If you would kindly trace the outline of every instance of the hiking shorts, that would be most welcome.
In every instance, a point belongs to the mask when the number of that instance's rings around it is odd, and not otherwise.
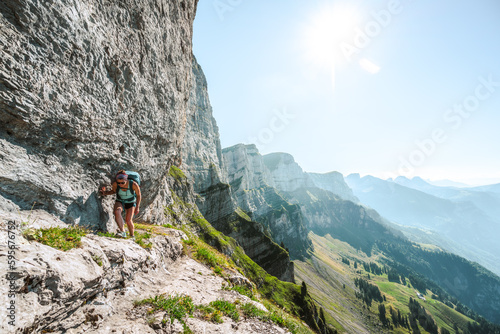
[[[124,203],[117,201],[117,203],[120,203],[125,210],[129,209],[136,206],[136,202],[128,203]]]

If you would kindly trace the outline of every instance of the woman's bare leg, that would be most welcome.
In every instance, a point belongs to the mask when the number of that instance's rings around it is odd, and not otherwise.
[[[114,212],[115,220],[118,226],[118,230],[121,232],[125,231],[124,230],[124,224],[122,216],[123,209],[123,205],[119,202],[115,202],[114,208]]]
[[[134,236],[134,226],[132,221],[134,210],[135,212],[135,207],[132,207],[126,210],[126,223],[128,227],[129,232],[131,237]]]

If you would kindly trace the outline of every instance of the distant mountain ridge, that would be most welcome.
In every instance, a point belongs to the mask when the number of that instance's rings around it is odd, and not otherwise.
[[[446,180],[426,180],[424,181],[432,185],[442,187],[449,187],[468,188],[472,186],[470,185],[465,183],[448,180],[444,179]]]
[[[370,176],[361,177],[355,173],[346,177],[346,181],[353,190],[355,195],[365,204],[378,211],[381,215],[398,224],[411,227],[434,231],[444,239],[438,246],[480,263],[500,275],[500,247],[497,241],[497,237],[500,233],[500,226],[498,213],[500,200],[496,194],[449,187],[438,187],[431,185],[419,178],[413,179],[399,178],[393,181],[387,181]],[[406,234],[411,237],[411,230],[405,229]]]
[[[437,197],[451,200],[455,202],[471,202],[480,209],[489,215],[493,219],[500,217],[500,185],[493,185],[477,187],[463,188],[452,187],[436,186],[418,177],[410,179],[400,176],[394,180],[395,183],[430,194]]]

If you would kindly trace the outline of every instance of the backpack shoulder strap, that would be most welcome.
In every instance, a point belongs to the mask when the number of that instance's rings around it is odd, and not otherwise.
[[[128,189],[134,194],[135,197],[136,195],[136,194],[133,188],[133,184],[136,182],[133,180],[129,180],[129,185]]]

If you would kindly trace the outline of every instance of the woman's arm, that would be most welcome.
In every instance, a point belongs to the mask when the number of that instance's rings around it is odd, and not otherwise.
[[[139,212],[139,209],[142,197],[141,192],[139,185],[135,182],[133,184],[133,190],[135,191],[137,198],[135,213],[136,214],[140,213]]]
[[[104,186],[102,190],[101,188],[101,194],[105,196],[106,195],[108,195],[115,194],[117,190],[117,183],[115,182],[113,182],[112,187],[112,189],[108,191],[104,189],[106,188]]]

